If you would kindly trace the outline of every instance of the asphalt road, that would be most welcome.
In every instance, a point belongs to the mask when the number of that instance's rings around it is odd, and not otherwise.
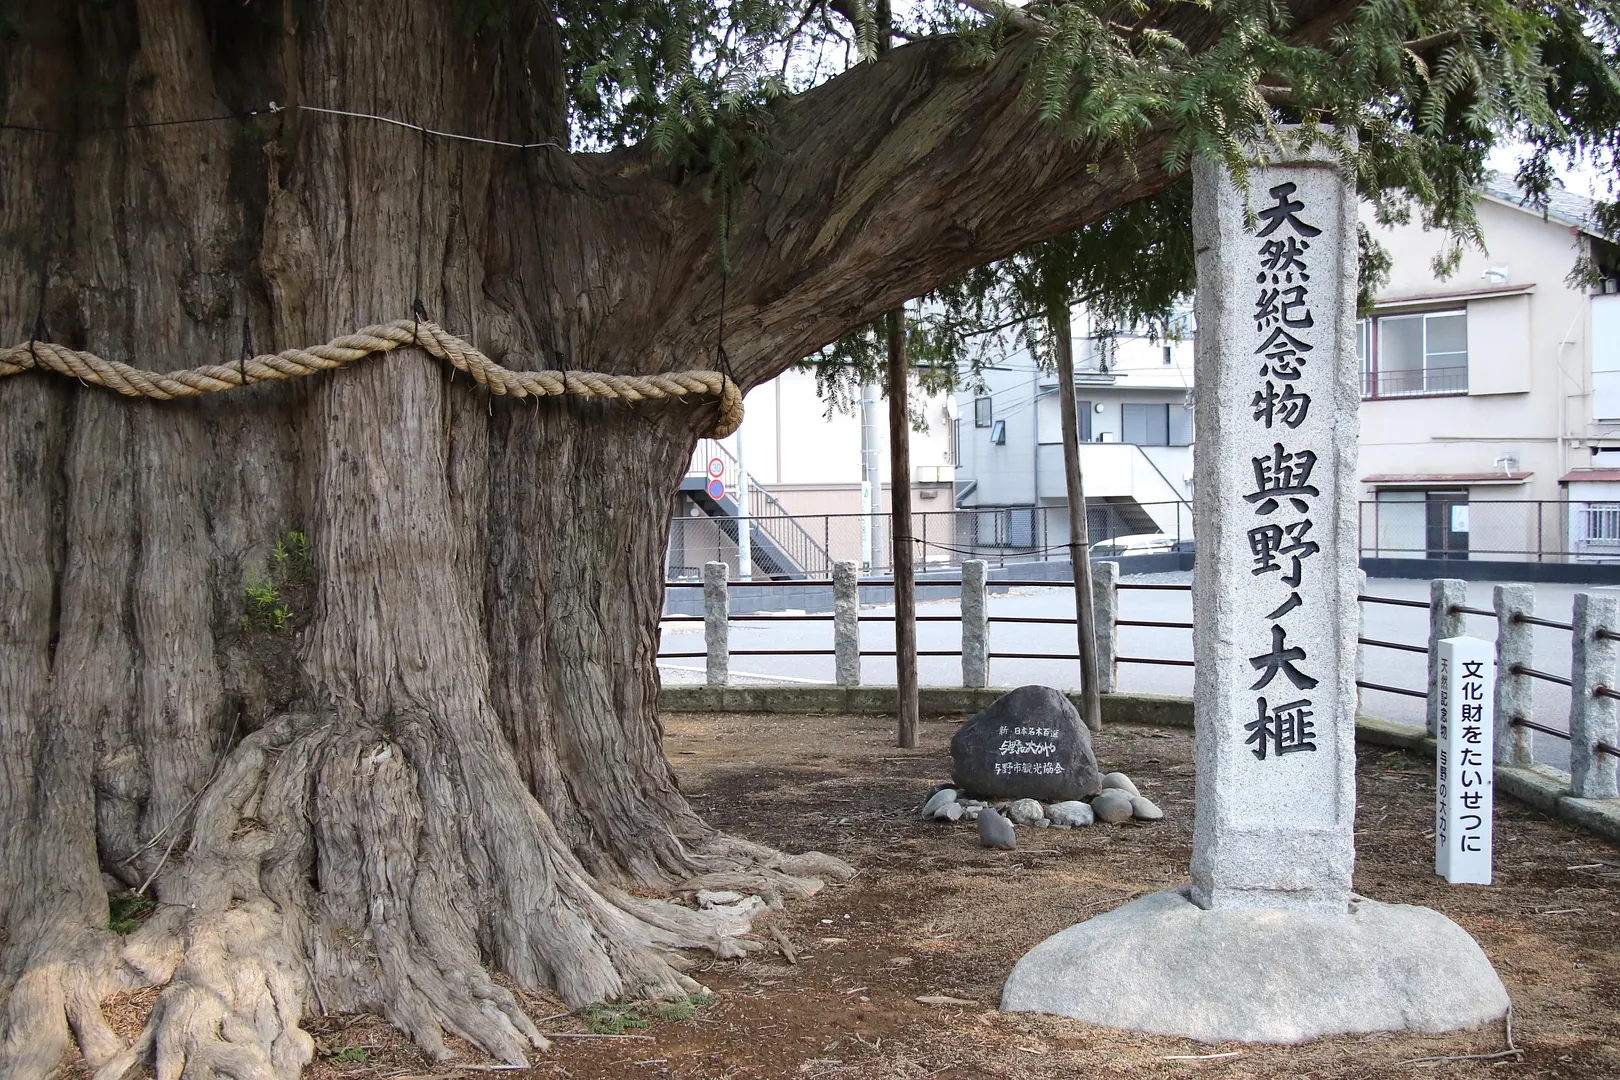
[[[1067,585],[1048,588],[1020,588],[990,597],[991,685],[1041,683],[1071,690],[1079,686],[1078,661],[997,657],[997,653],[1074,653],[1077,647],[1072,626],[995,622],[1006,617],[1073,617],[1073,592]],[[832,683],[832,656],[734,655],[748,649],[832,649],[832,623],[738,618],[731,623],[732,679],[741,684]],[[1129,589],[1132,584],[1187,584],[1190,573],[1128,577],[1121,580],[1120,619],[1191,623],[1191,592]],[[1427,610],[1365,603],[1364,637],[1421,646],[1427,642]],[[1122,657],[1192,659],[1191,630],[1121,626],[1118,646]],[[1404,688],[1425,687],[1425,655],[1370,647],[1366,651],[1364,680]],[[1192,668],[1120,663],[1120,690],[1185,695],[1192,694]],[[919,604],[918,616],[947,616],[950,620],[918,622],[919,651],[960,649],[959,604],[952,600]],[[1535,668],[1568,678],[1571,664],[1569,633],[1539,626],[1535,630]],[[1376,691],[1365,691],[1362,712],[1417,726],[1424,723],[1424,700]],[[1615,592],[1597,586],[1536,585],[1536,614],[1546,619],[1568,621],[1576,591]],[[1552,727],[1567,728],[1569,689],[1544,681],[1535,685],[1534,720]],[[919,657],[919,677],[922,685],[961,686],[960,656]],[[665,623],[662,653],[702,651],[702,623]],[[1367,595],[1428,601],[1428,581],[1379,578],[1368,583]],[[703,659],[684,658],[659,661],[664,681],[670,685],[703,681]],[[893,623],[862,621],[861,644],[867,650],[893,650]],[[896,676],[892,657],[863,657],[862,683],[893,685]],[[1567,768],[1567,741],[1536,734],[1536,760]],[[1495,618],[1466,616],[1465,633],[1494,641]],[[1484,609],[1491,608],[1493,583],[1469,584],[1467,604]],[[863,607],[862,617],[893,615],[893,606]]]

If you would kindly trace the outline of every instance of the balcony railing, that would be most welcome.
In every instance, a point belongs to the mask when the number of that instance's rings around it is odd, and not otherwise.
[[[1362,371],[1362,395],[1364,399],[1373,399],[1441,395],[1465,394],[1468,389],[1467,366],[1453,366],[1412,370]]]

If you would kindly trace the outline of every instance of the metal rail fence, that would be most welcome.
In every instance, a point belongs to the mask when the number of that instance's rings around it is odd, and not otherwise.
[[[728,602],[726,622],[743,621],[753,624],[805,622],[837,624],[837,614],[796,612],[730,614]],[[726,656],[836,656],[836,640],[830,648],[725,648]],[[1046,660],[1079,662],[1079,652],[1039,652],[997,651],[984,649],[985,662],[999,659]],[[1077,617],[986,615],[985,623],[1077,626]],[[1112,619],[1108,627],[1111,636],[1115,627],[1133,627],[1193,630],[1192,622],[1137,619]],[[1192,659],[1112,655],[1113,663],[1185,667],[1192,668]],[[1191,584],[1111,582],[1108,587],[1123,590],[1191,592]],[[1044,587],[1063,587],[1066,583],[1045,579],[1001,579],[986,583],[985,588]],[[850,595],[846,602],[857,610],[856,624],[896,622],[895,614],[869,614],[859,608],[858,595]],[[964,623],[961,614],[921,614],[914,617],[918,623]],[[707,615],[665,614],[662,623],[713,623]],[[658,652],[658,660],[710,658],[712,651],[708,648],[701,652]],[[918,657],[963,656],[963,646],[952,649],[917,649]],[[887,578],[850,578],[851,587],[887,587],[893,583]],[[666,589],[707,589],[709,583],[668,579]],[[895,649],[854,649],[859,657],[895,657]],[[774,584],[791,588],[822,587],[822,582],[807,580]],[[723,583],[727,589],[754,586],[758,582],[729,578]]]
[[[1429,700],[1428,733],[1435,731],[1433,681],[1439,640],[1462,635],[1465,615],[1496,622],[1498,764],[1525,767],[1535,765],[1533,743],[1525,733],[1534,732],[1571,742],[1571,792],[1582,798],[1616,798],[1617,764],[1620,754],[1620,598],[1581,593],[1575,597],[1573,618],[1568,622],[1536,616],[1532,609],[1534,591],[1523,585],[1497,585],[1493,610],[1468,606],[1465,582],[1446,578],[1432,582],[1430,602],[1358,593],[1365,619],[1366,606],[1379,605],[1427,611],[1428,644],[1357,635],[1359,647],[1427,655],[1430,686],[1421,689],[1367,680],[1358,670],[1357,689]],[[705,658],[709,683],[726,685],[731,656],[845,656],[858,661],[838,674],[843,685],[859,684],[859,657],[895,657],[895,650],[860,647],[859,626],[896,621],[896,615],[861,612],[859,588],[890,586],[889,579],[845,573],[835,581],[836,611],[823,613],[787,612],[742,615],[748,623],[833,623],[831,647],[729,647],[729,589],[757,584],[719,574],[700,582],[669,580],[668,589],[705,589],[707,615],[666,615],[663,622],[705,624],[705,651],[659,652],[658,660]],[[1077,651],[994,651],[988,629],[993,623],[1075,627],[1075,616],[990,615],[987,602],[989,587],[1064,587],[1070,583],[1040,578],[1015,578],[986,582],[984,562],[978,562],[955,583],[959,589],[959,614],[918,614],[918,623],[957,623],[962,631],[956,648],[918,649],[919,657],[962,657],[964,686],[988,686],[991,661],[1002,659],[1078,662]],[[1114,564],[1099,564],[1097,599],[1099,664],[1105,692],[1113,690],[1118,663],[1192,668],[1195,661],[1181,657],[1120,655],[1116,638],[1121,627],[1193,631],[1189,621],[1119,617],[1119,593],[1191,592],[1191,583],[1117,582]],[[1531,627],[1569,632],[1573,672],[1568,678],[1534,666]],[[1528,686],[1532,681],[1570,689],[1569,727],[1564,730],[1535,720]],[[798,588],[825,587],[821,581],[776,582]]]
[[[1452,560],[1604,564],[1620,562],[1620,501],[1471,499],[1466,490],[1381,490],[1377,498],[1359,503],[1359,548],[1362,558]]]

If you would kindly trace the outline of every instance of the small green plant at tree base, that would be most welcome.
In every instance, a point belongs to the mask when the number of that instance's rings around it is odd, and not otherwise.
[[[628,1030],[646,1029],[650,1024],[636,1010],[636,1006],[603,1003],[587,1007],[583,1013],[589,1033],[601,1035],[616,1035],[623,1034]]]
[[[245,588],[248,609],[242,618],[243,630],[260,629],[274,631],[280,630],[293,613],[290,606],[285,603],[273,579],[262,576],[258,570],[250,567]]]
[[[286,584],[305,584],[313,578],[313,568],[307,536],[302,531],[290,531],[283,540],[278,541],[272,555],[272,574],[278,580]]]
[[[156,908],[156,903],[145,897],[134,894],[109,898],[109,916],[107,928],[114,933],[125,935],[136,932]]]
[[[350,1046],[333,1051],[329,1057],[332,1062],[341,1064],[356,1063],[365,1063],[368,1059],[367,1049],[356,1046]]]
[[[691,1019],[697,1012],[713,1003],[713,996],[706,994],[693,994],[660,1001],[655,1004],[655,1012],[660,1019],[667,1022],[676,1023]]]
[[[310,584],[313,579],[313,568],[307,535],[300,531],[291,531],[282,539],[277,541],[271,556],[269,573],[265,574],[256,567],[248,567],[245,589],[247,610],[242,619],[243,632],[255,630],[280,631],[294,614],[283,595],[283,589]]]

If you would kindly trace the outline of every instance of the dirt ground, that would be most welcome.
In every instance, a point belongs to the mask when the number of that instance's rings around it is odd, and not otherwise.
[[[1511,1041],[1523,1054],[1460,1060],[1462,1055],[1497,1055],[1509,1046],[1503,1024],[1441,1036],[1379,1035],[1331,1038],[1296,1047],[1217,1045],[1110,1031],[1065,1019],[996,1012],[1002,982],[1018,958],[1045,937],[1140,894],[1185,882],[1191,850],[1193,777],[1191,732],[1111,727],[1096,739],[1099,761],[1128,773],[1167,813],[1164,822],[1071,830],[1021,830],[1018,851],[994,853],[979,846],[973,825],[922,822],[914,812],[936,782],[948,778],[950,722],[925,723],[921,750],[899,751],[882,717],[678,715],[667,717],[667,747],[685,791],[715,826],[788,850],[822,849],[857,865],[860,875],[768,918],[790,942],[796,965],[775,946],[744,961],[708,961],[694,973],[716,996],[696,1009],[580,1017],[541,997],[528,999],[545,1032],[564,1034],[527,1072],[431,1065],[397,1031],[372,1016],[307,1020],[321,1047],[311,1075],[326,1080],[419,1080],[513,1075],[572,1080],[757,1080],[764,1078],[931,1078],[957,1080],[1135,1077],[1264,1078],[1500,1077],[1620,1078],[1620,851],[1504,797],[1497,806],[1495,887],[1448,887],[1432,874],[1432,762],[1364,747],[1358,767],[1357,890],[1374,899],[1421,904],[1441,910],[1475,936],[1500,971],[1514,1002]],[[137,1027],[150,993],[122,1003],[118,1025]],[[1130,957],[1121,957],[1119,979],[1129,979]]]

